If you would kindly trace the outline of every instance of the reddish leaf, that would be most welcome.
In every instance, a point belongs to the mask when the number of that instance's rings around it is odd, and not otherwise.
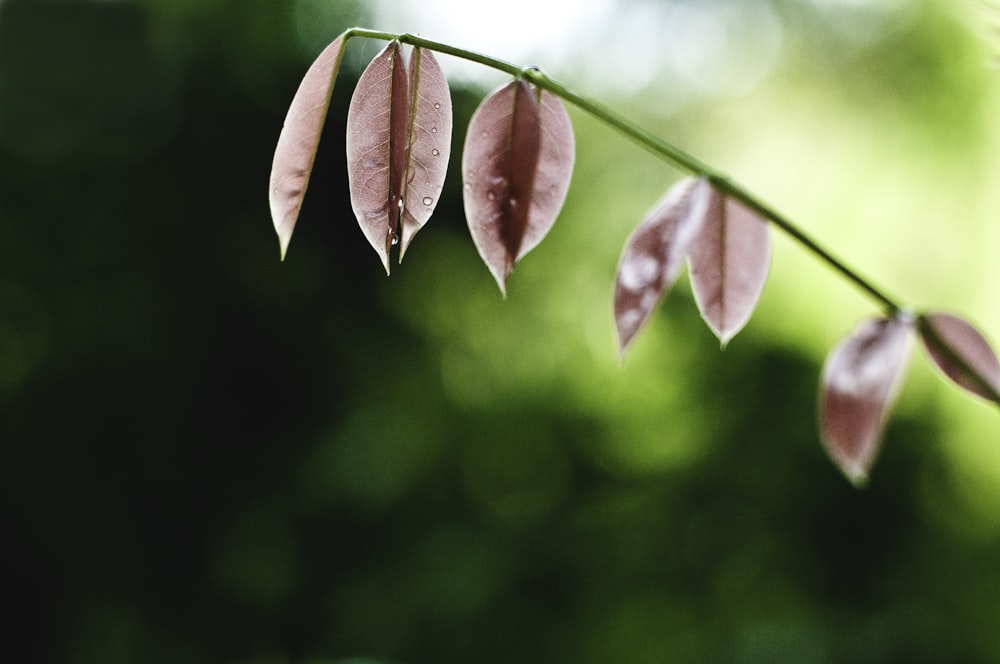
[[[346,43],[342,35],[325,48],[306,72],[289,107],[274,155],[270,179],[269,199],[272,218],[279,240],[282,261],[285,256],[309,181],[323,126],[329,106],[332,91]]]
[[[662,297],[673,285],[680,273],[688,246],[699,230],[703,221],[711,193],[711,188],[707,181],[688,178],[675,184],[647,216],[628,239],[617,271],[614,300],[614,312],[619,341],[619,349],[622,354],[645,324]]]
[[[850,481],[856,485],[864,484],[878,452],[885,423],[896,397],[908,353],[910,322],[899,317],[890,319],[874,319],[863,322],[831,352],[823,369],[819,410],[821,437],[828,454]]]
[[[571,177],[574,158],[574,136],[568,115],[559,99],[547,92],[532,89],[525,81],[515,81],[492,93],[478,108],[470,121],[463,156],[464,203],[470,232],[478,251],[504,293],[507,279],[516,263],[542,240],[550,229],[565,199]]]
[[[391,42],[367,67],[359,80],[348,111],[347,130],[348,173],[353,210],[366,237],[379,255],[388,274],[390,246],[401,242],[400,260],[414,234],[426,223],[438,201],[443,186],[450,150],[451,120],[451,104],[447,81],[430,51],[414,48],[408,77],[402,48],[398,42]]]
[[[413,237],[428,220],[436,206],[443,188],[451,149],[452,119],[452,105],[447,81],[436,59],[430,51],[415,47],[411,56],[410,69],[410,94],[409,141],[407,169],[404,185],[401,221],[400,262]]]
[[[724,346],[748,321],[759,299],[768,273],[770,257],[770,239],[766,222],[739,202],[713,189],[703,226],[691,245],[689,253],[690,279],[696,302],[703,318]]]
[[[918,327],[923,344],[932,360],[947,377],[964,389],[988,400],[1000,403],[1000,362],[989,344],[979,332],[964,320],[950,314],[935,312],[920,317]]]

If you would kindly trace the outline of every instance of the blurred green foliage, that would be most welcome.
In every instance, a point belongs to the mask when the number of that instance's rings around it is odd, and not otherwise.
[[[269,1],[6,2],[0,8],[0,480],[7,534],[8,655],[19,661],[382,664],[409,662],[1000,662],[1000,519],[982,450],[996,447],[996,417],[962,437],[939,389],[921,372],[892,423],[869,490],[855,492],[823,456],[815,429],[816,384],[822,353],[866,310],[842,284],[781,247],[761,312],[722,354],[680,285],[622,366],[615,355],[609,307],[613,269],[626,234],[676,174],[579,115],[577,171],[567,206],[552,233],[517,269],[504,302],[468,239],[455,164],[436,216],[388,280],[352,218],[343,161],[343,128],[354,77],[371,47],[356,47],[339,81],[308,197],[286,263],[280,263],[264,196],[271,155],[285,108],[312,55],[343,28],[371,20],[361,2]],[[661,133],[699,150],[824,229],[855,255],[854,230],[877,245],[859,258],[891,282],[918,269],[872,257],[894,250],[881,217],[857,230],[843,212],[872,202],[870,191],[821,212],[835,190],[791,175],[870,166],[867,158],[892,145],[926,157],[912,172],[921,187],[932,172],[966,192],[987,186],[983,151],[997,135],[980,44],[938,4],[913,2],[904,26],[863,42],[832,26],[822,12],[857,3],[773,2],[788,48],[763,89],[740,99],[697,101],[658,119],[639,97],[622,101]],[[455,87],[456,154],[481,89]],[[972,251],[995,231],[970,224],[959,229]],[[904,217],[915,235],[942,220]],[[807,119],[820,119],[834,136],[822,136]]]

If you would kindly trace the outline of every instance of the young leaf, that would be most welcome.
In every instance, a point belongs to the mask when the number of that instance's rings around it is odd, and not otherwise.
[[[564,201],[570,182],[574,158],[574,135],[568,115],[558,98],[547,92],[533,89],[523,80],[513,82],[499,89],[486,98],[471,118],[463,153],[464,206],[471,235],[478,251],[504,294],[507,279],[516,263],[540,242],[551,228]]]
[[[950,379],[964,389],[985,399],[1000,403],[1000,362],[988,343],[978,331],[965,321],[951,314],[936,312],[919,317],[918,326],[921,339],[928,354],[939,369]]]
[[[678,277],[690,242],[697,234],[703,222],[711,191],[710,185],[703,179],[687,178],[675,184],[647,216],[628,239],[617,270],[614,299],[614,313],[619,342],[619,351],[623,353],[646,323],[661,298],[672,286]]]
[[[342,34],[324,49],[306,72],[289,107],[275,150],[270,178],[269,199],[272,218],[279,240],[282,261],[285,256],[309,181],[323,127],[328,110],[332,91],[346,44]]]
[[[888,319],[872,319],[862,323],[830,353],[822,372],[819,413],[821,437],[827,453],[851,482],[857,486],[863,485],[879,450],[880,440],[889,412],[895,400],[908,353],[910,322],[900,317]]]
[[[443,186],[450,150],[451,120],[451,103],[447,82],[432,54],[422,49],[414,48],[408,76],[402,48],[398,42],[391,42],[367,67],[359,80],[348,111],[347,128],[348,175],[353,209],[363,232],[389,272],[389,253],[392,245],[400,243],[400,260],[414,234],[426,223],[438,201]]]
[[[747,323],[760,296],[768,273],[770,257],[770,239],[766,222],[739,202],[713,189],[704,223],[691,245],[689,252],[690,280],[695,300],[703,318],[724,346]]]

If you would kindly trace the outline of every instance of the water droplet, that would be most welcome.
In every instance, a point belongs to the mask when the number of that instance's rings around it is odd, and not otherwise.
[[[490,190],[487,194],[487,196],[488,200],[493,201],[497,200],[497,196],[495,192],[491,191]]]
[[[465,190],[467,191],[471,191],[472,189],[472,185],[468,183],[466,183],[464,187]]]
[[[440,103],[435,103],[434,106],[435,109],[440,109],[441,107]]]
[[[391,240],[391,245],[394,245],[392,246],[398,245],[399,241],[399,237],[394,235]]]
[[[437,127],[432,127],[431,130],[432,133],[437,133],[438,131]]]
[[[424,197],[422,200],[423,204],[427,206],[431,205],[433,203],[433,199],[430,197]]]
[[[400,198],[397,205],[398,209],[402,210],[404,206],[404,201]]]
[[[432,149],[432,155],[434,156],[438,156],[440,153],[441,152],[437,149]]]

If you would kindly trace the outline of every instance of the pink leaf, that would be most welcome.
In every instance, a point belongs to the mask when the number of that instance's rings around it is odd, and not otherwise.
[[[689,245],[700,229],[708,205],[711,189],[707,181],[688,178],[675,184],[647,216],[628,239],[617,271],[614,300],[614,312],[619,341],[620,353],[624,352],[647,321],[664,294],[670,289],[678,277]]]
[[[463,154],[464,203],[470,232],[478,251],[504,293],[507,279],[516,263],[542,240],[552,226],[568,191],[574,159],[574,136],[569,118],[560,100],[550,93],[534,89],[523,80],[513,82],[492,93],[477,109],[470,121]]]
[[[325,48],[306,72],[289,107],[274,155],[270,179],[269,199],[272,218],[279,240],[282,261],[285,256],[309,181],[335,81],[346,43],[342,35]]]
[[[410,90],[409,145],[407,168],[404,184],[401,224],[400,262],[415,233],[426,224],[438,202],[444,183],[451,150],[452,108],[448,83],[436,59],[430,51],[415,48],[411,56],[410,69]]]
[[[919,317],[918,327],[923,345],[936,366],[951,380],[964,389],[985,399],[1000,403],[1000,362],[989,344],[979,332],[965,321],[951,314],[936,312]]]
[[[822,442],[831,458],[852,483],[862,486],[867,480],[868,473],[877,455],[884,426],[896,397],[908,354],[910,321],[897,317],[890,319],[874,319],[863,322],[831,352],[825,364],[822,375],[819,413]]]
[[[364,234],[380,257],[387,272],[391,247],[401,241],[400,260],[414,234],[426,223],[438,201],[444,182],[450,150],[451,104],[447,81],[430,51],[415,48],[408,76],[402,48],[398,42],[391,42],[367,67],[359,80],[348,111],[347,128],[348,175],[353,209]]]
[[[748,321],[759,299],[768,273],[770,257],[770,240],[766,222],[739,202],[713,189],[704,224],[690,247],[689,256],[691,286],[696,302],[703,318],[724,346]]]

